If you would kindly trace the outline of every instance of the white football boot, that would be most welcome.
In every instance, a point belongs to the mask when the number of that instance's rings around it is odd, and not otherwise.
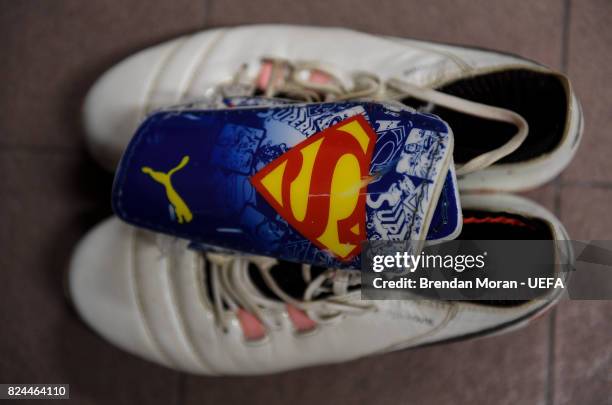
[[[449,123],[455,135],[455,161],[459,168],[459,184],[463,190],[523,190],[542,184],[556,176],[570,161],[578,146],[582,130],[582,116],[579,104],[566,77],[543,66],[516,56],[478,49],[394,38],[384,38],[344,29],[316,27],[260,25],[243,27],[214,29],[175,39],[139,52],[116,65],[97,81],[86,98],[84,116],[89,148],[98,161],[113,171],[131,136],[144,117],[153,110],[226,92],[230,88],[234,95],[252,95],[255,91],[270,97],[276,95],[306,99],[323,95],[328,100],[347,98],[399,99],[419,110],[436,114]],[[287,69],[277,69],[279,60],[284,61]],[[485,105],[500,107],[493,110]]]
[[[360,299],[360,272],[317,269],[284,263],[277,265],[271,258],[204,254],[187,248],[187,242],[133,227],[111,217],[83,238],[72,257],[68,280],[70,296],[79,314],[99,334],[122,349],[155,362],[178,370],[207,375],[247,375],[271,373],[302,367],[345,361],[373,354],[450,340],[500,333],[523,325],[552,305],[560,296],[555,291],[546,299],[519,302],[401,301],[366,301]],[[554,239],[564,255],[571,255],[566,233],[559,221],[544,208],[523,198],[499,194],[464,196],[463,202],[466,218],[463,230],[473,239],[503,239],[516,221],[531,225],[518,228],[524,239]],[[478,220],[470,221],[470,215],[478,215]]]

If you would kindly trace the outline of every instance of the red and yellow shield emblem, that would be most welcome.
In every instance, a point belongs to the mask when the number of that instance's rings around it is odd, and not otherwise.
[[[252,184],[260,194],[293,228],[320,248],[330,252],[341,260],[349,260],[360,252],[362,241],[366,239],[365,220],[366,190],[369,177],[369,168],[376,138],[374,131],[361,114],[347,119],[310,137],[273,161],[251,177]]]

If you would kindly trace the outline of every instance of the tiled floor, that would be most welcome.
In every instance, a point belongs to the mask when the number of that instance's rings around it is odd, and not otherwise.
[[[86,90],[100,73],[131,52],[181,33],[211,26],[272,22],[346,26],[377,33],[489,47],[517,53],[568,72],[583,103],[586,125],[583,144],[573,164],[556,182],[527,194],[558,214],[574,239],[612,239],[612,158],[612,113],[612,3],[607,0],[545,0],[529,2],[476,0],[410,1],[321,0],[294,2],[230,0],[166,0],[154,3],[141,0],[118,3],[70,0],[20,2],[0,0],[0,34],[4,47],[0,78],[0,173],[4,174],[0,195],[0,266],[3,270],[0,304],[0,382],[69,382],[76,403],[90,404],[147,403],[171,404],[236,403],[318,403],[531,404],[612,404],[612,302],[563,302],[556,310],[522,330],[499,337],[385,355],[340,365],[314,368],[258,378],[203,378],[184,375],[147,363],[112,347],[85,327],[66,304],[62,292],[62,273],[73,247],[86,230],[110,213],[108,197],[112,177],[95,166],[84,151],[79,107]]]

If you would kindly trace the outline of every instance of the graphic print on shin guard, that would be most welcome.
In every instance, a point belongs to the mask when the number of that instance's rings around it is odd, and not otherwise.
[[[423,240],[429,236],[428,229],[438,192],[450,182],[453,187],[446,193],[444,213],[456,220],[446,223],[436,222],[435,241],[453,234],[458,227],[458,202],[454,175],[448,171],[452,142],[447,125],[437,118],[404,110],[394,105],[365,102],[335,102],[211,110],[161,111],[152,115],[140,126],[122,160],[113,188],[113,208],[118,216],[130,224],[191,241],[192,247],[203,250],[230,250],[330,268],[360,269],[360,242],[367,240]],[[185,167],[172,175],[170,184],[192,213],[192,219],[178,218],[168,195],[150,173],[156,170],[166,174],[188,154],[189,160]],[[149,173],[143,173],[142,167],[150,167]]]
[[[189,163],[189,156],[184,156],[178,165],[166,173],[159,171],[155,171],[151,168],[147,166],[141,168],[142,172],[149,175],[152,179],[164,186],[169,203],[170,201],[171,212],[179,223],[189,223],[193,218],[193,214],[185,202],[174,188],[171,181],[171,176],[175,173],[184,168]]]
[[[347,119],[308,138],[270,163],[250,178],[251,182],[262,197],[296,230],[320,248],[330,252],[340,260],[349,260],[360,252],[362,241],[367,239],[365,226],[366,214],[366,189],[369,176],[369,168],[376,139],[376,134],[361,114]]]

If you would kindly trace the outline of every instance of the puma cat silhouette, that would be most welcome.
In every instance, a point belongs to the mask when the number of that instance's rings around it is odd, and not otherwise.
[[[189,222],[193,219],[193,215],[186,203],[180,196],[174,188],[171,181],[171,176],[178,171],[185,167],[189,161],[189,156],[184,156],[179,164],[167,173],[159,171],[155,171],[149,167],[145,166],[141,168],[142,172],[149,175],[154,180],[164,186],[167,197],[174,210],[176,217],[179,223]]]

